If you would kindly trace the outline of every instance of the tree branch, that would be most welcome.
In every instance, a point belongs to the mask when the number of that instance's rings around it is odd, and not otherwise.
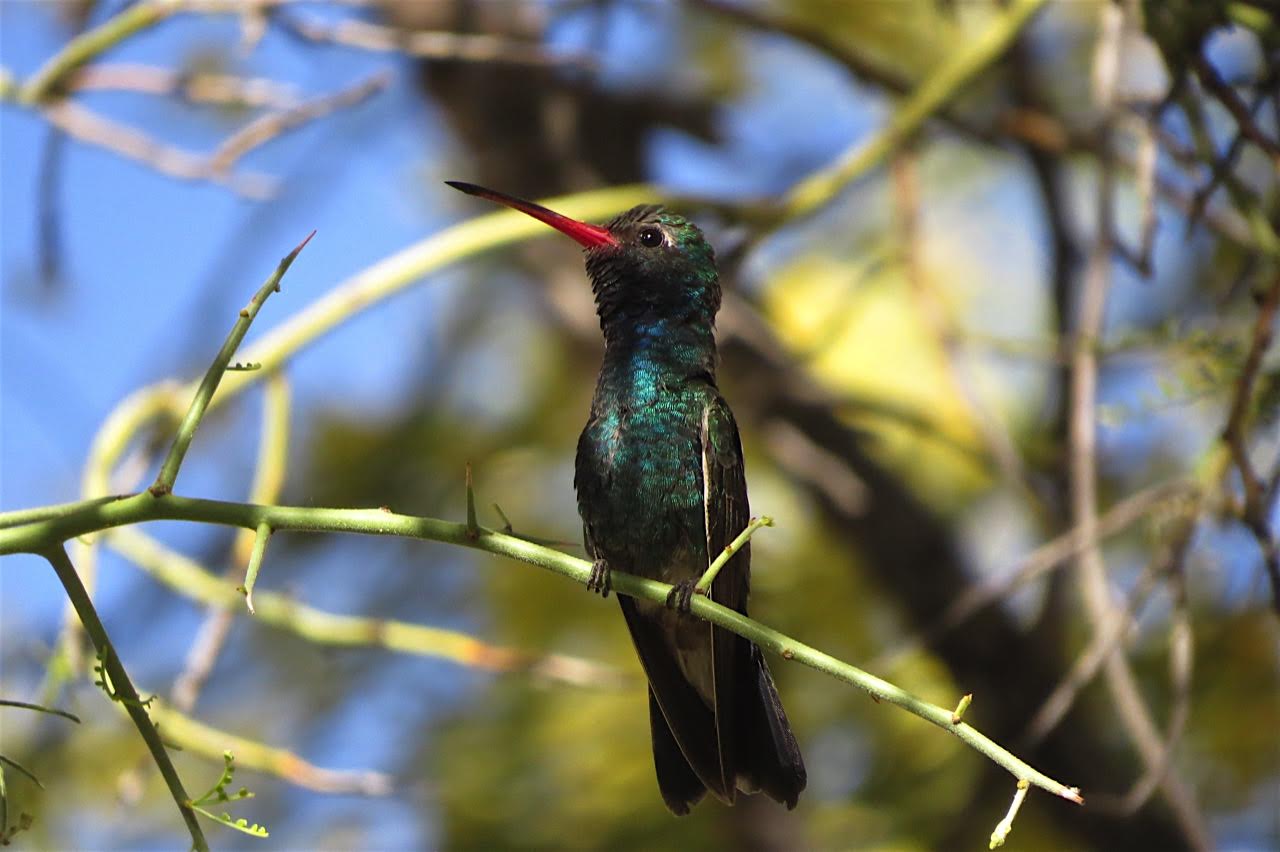
[[[440,541],[477,549],[530,563],[584,584],[590,576],[591,562],[482,527],[474,533],[466,524],[402,515],[378,509],[328,509],[231,503],[144,492],[109,503],[90,504],[73,514],[0,530],[0,555],[22,552],[38,552],[68,538],[119,526],[157,520],[185,520],[255,529],[264,522],[276,531],[340,532],[398,536]],[[953,725],[951,709],[927,703],[896,686],[703,597],[696,595],[691,603],[693,613],[787,659],[797,661],[863,689],[877,699],[896,705],[950,732],[1016,777],[1070,801],[1084,803],[1079,791],[1050,778],[963,722]],[[664,604],[673,587],[668,584],[614,572],[613,587],[616,592]]]
[[[155,481],[149,490],[152,495],[159,496],[170,492],[194,435],[226,371],[231,359],[261,307],[272,292],[279,292],[281,279],[297,256],[315,234],[314,230],[303,241],[281,260],[273,273],[241,311],[238,319],[195,392],[190,406],[179,428],[170,450],[163,463]]]
[[[74,566],[68,557],[61,541],[51,540],[42,547],[29,551],[45,557],[52,566],[97,650],[105,673],[115,694],[111,698],[122,703],[146,744],[178,807],[192,839],[193,848],[199,852],[208,852],[209,848],[181,780],[169,757],[158,731],[118,656]]]

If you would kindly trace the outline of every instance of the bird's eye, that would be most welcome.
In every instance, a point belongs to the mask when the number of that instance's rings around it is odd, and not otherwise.
[[[644,227],[639,232],[638,237],[640,244],[646,247],[655,247],[661,245],[664,240],[663,234],[661,230],[655,227]]]

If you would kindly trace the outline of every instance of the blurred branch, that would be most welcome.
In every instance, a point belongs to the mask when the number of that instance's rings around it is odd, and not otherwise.
[[[1221,102],[1235,120],[1240,134],[1260,148],[1272,161],[1274,167],[1280,170],[1280,144],[1266,135],[1257,124],[1254,119],[1250,108],[1221,76],[1200,51],[1191,51],[1190,56],[1190,63],[1202,85]]]
[[[962,596],[955,599],[929,629],[911,636],[877,658],[874,668],[890,668],[907,654],[934,644],[940,636],[958,627],[980,610],[1006,597],[1027,584],[1066,564],[1085,550],[1100,545],[1101,541],[1084,538],[1081,528],[1077,526],[1038,547],[996,578],[969,587]],[[1098,518],[1095,531],[1101,539],[1118,534],[1157,509],[1195,496],[1199,489],[1191,481],[1176,481],[1139,491],[1118,502]]]
[[[387,795],[392,789],[391,778],[380,772],[335,770],[315,766],[289,751],[213,728],[182,713],[157,698],[151,702],[150,708],[157,725],[163,728],[165,739],[187,751],[220,763],[226,751],[232,751],[238,766],[273,775],[301,787],[325,793],[373,796]]]
[[[140,31],[154,25],[179,9],[180,0],[144,0],[125,7],[122,11],[98,26],[89,30],[74,38],[44,64],[18,91],[18,101],[31,106],[39,104],[55,94],[67,77],[85,63]]]
[[[899,94],[908,93],[913,87],[912,81],[892,70],[852,52],[827,32],[777,13],[769,8],[724,0],[690,0],[690,5],[754,30],[770,34],[780,34],[813,48],[842,65],[856,78]],[[940,106],[940,110],[950,110],[950,104]],[[982,132],[975,126],[973,130],[976,134]]]
[[[170,759],[158,731],[117,654],[78,574],[60,541],[56,543],[50,541],[45,547],[31,550],[47,559],[56,572],[69,600],[98,651],[104,675],[110,679],[112,700],[121,703],[140,733],[181,813],[197,852],[208,852],[209,847],[190,804],[190,800]]]
[[[1158,788],[1173,764],[1173,756],[1183,735],[1190,716],[1191,684],[1194,653],[1194,642],[1186,582],[1185,563],[1195,525],[1194,515],[1184,519],[1182,530],[1175,536],[1175,542],[1167,573],[1167,583],[1172,600],[1169,634],[1169,668],[1172,699],[1161,756],[1134,785],[1120,803],[1121,813],[1132,814],[1142,807]]]
[[[266,523],[272,530],[389,535],[438,541],[469,547],[524,561],[585,584],[591,575],[591,562],[484,528],[474,531],[466,524],[402,515],[383,510],[318,508],[243,504],[143,492],[108,504],[87,506],[83,511],[64,517],[0,530],[0,554],[36,551],[75,536],[153,520],[182,520],[255,529]],[[1044,775],[967,724],[951,722],[953,710],[922,701],[898,687],[701,596],[695,596],[690,605],[695,615],[733,632],[789,660],[797,661],[865,690],[878,700],[890,702],[948,731],[1015,776],[1069,801],[1084,803],[1078,791]],[[614,592],[665,604],[674,586],[614,571],[612,578]]]
[[[243,15],[250,10],[264,11],[291,4],[293,0],[139,0],[101,24],[72,39],[23,84],[17,86],[17,100],[29,106],[41,105],[61,94],[70,76],[82,66],[136,34],[178,13]],[[551,57],[542,49],[510,40],[445,33],[401,33],[392,29],[352,20],[331,26],[291,22],[292,29],[315,41],[328,41],[374,50],[397,50],[418,55],[442,56],[463,61],[582,65],[581,57]]]
[[[1129,21],[1127,5],[1103,5],[1093,64],[1094,99],[1100,113],[1096,233],[1077,297],[1070,369],[1068,437],[1068,476],[1072,522],[1092,544],[1076,556],[1077,578],[1088,620],[1095,637],[1110,634],[1123,615],[1113,604],[1105,563],[1097,535],[1098,509],[1096,457],[1098,358],[1095,344],[1101,335],[1104,312],[1110,286],[1114,236],[1114,167],[1110,154],[1117,111],[1116,89],[1124,31]],[[1111,654],[1106,656],[1104,667],[1108,688],[1122,727],[1148,769],[1162,761],[1160,739],[1126,656]],[[1190,844],[1204,850],[1212,845],[1196,804],[1177,777],[1166,775],[1160,784]]]
[[[268,113],[251,122],[226,139],[209,158],[208,167],[213,175],[226,177],[238,160],[250,152],[293,128],[324,117],[338,110],[359,104],[386,88],[392,80],[390,73],[384,71],[334,93],[316,98],[286,110]]]
[[[1188,227],[1191,227],[1203,212],[1213,194],[1232,173],[1243,151],[1247,136],[1243,133],[1238,133],[1233,139],[1226,152],[1213,160],[1211,174],[1209,178],[1196,192],[1192,200],[1192,206],[1188,219]],[[1267,100],[1265,89],[1256,96],[1250,108],[1250,114],[1257,111]]]
[[[1127,594],[1127,604],[1123,611],[1116,614],[1105,628],[1095,632],[1088,646],[1078,654],[1071,668],[1046,698],[1027,726],[1026,740],[1031,743],[1039,742],[1063,720],[1083,688],[1091,683],[1101,668],[1117,651],[1160,578],[1156,564],[1150,564],[1145,569],[1132,590]]]
[[[993,22],[986,31],[954,53],[900,105],[884,127],[868,141],[856,143],[832,165],[806,178],[790,190],[779,205],[779,216],[785,220],[801,217],[826,204],[848,184],[880,163],[956,96],[957,92],[995,61],[1044,4],[1046,0],[1015,0]]]
[[[1280,548],[1270,527],[1270,506],[1269,487],[1256,472],[1249,454],[1247,439],[1247,422],[1254,405],[1254,390],[1263,359],[1272,342],[1277,314],[1280,309],[1280,275],[1258,299],[1258,312],[1244,365],[1236,381],[1227,421],[1222,433],[1222,440],[1228,448],[1233,463],[1240,476],[1244,499],[1241,518],[1258,543],[1272,590],[1273,607],[1280,616]]]
[[[930,116],[966,137],[991,145],[1000,145],[1008,139],[1046,156],[1063,157],[1074,154],[1100,155],[1096,139],[1089,133],[1078,133],[1065,126],[1059,118],[1041,109],[1024,105],[1005,110],[992,122],[974,120],[962,114],[947,99]],[[843,66],[858,79],[899,95],[912,94],[916,82],[890,68],[858,55],[823,31],[762,8],[729,3],[724,0],[692,0],[696,6],[759,31],[779,33],[811,47]],[[1152,193],[1191,219],[1196,211],[1195,200],[1190,192],[1161,178],[1153,171],[1147,172],[1141,145],[1137,157],[1125,151],[1111,152],[1117,163],[1136,173],[1142,187],[1149,173]],[[1255,223],[1243,221],[1233,209],[1200,210],[1206,225],[1221,237],[1246,246],[1272,246],[1265,231],[1259,232]]]
[[[223,74],[187,71],[134,63],[107,63],[103,62],[80,68],[69,77],[66,84],[67,91],[125,91],[153,95],[177,95],[190,102],[239,107],[284,110],[297,106],[299,99],[295,86],[268,79],[247,78]]]
[[[277,503],[283,487],[287,465],[291,402],[289,385],[283,371],[273,371],[266,380],[257,462],[248,500],[257,503]],[[232,608],[210,606],[187,654],[183,670],[175,680],[170,693],[175,704],[183,712],[191,712],[201,691],[226,641],[234,618]],[[239,529],[231,550],[231,562],[223,576],[228,585],[236,585],[250,557],[256,536],[254,532]]]
[[[337,45],[370,51],[391,52],[417,58],[472,62],[590,69],[594,64],[588,56],[557,56],[536,43],[481,34],[462,34],[450,32],[409,30],[352,19],[346,19],[332,23],[304,19],[293,15],[277,14],[272,18],[289,33],[310,42]]]
[[[923,262],[924,246],[920,231],[920,198],[917,157],[913,150],[906,148],[893,158],[892,169],[896,210],[907,279],[916,301],[918,312],[937,343],[943,368],[957,396],[968,410],[968,416],[980,435],[991,458],[1007,483],[1023,496],[1035,500],[1038,496],[1026,473],[1019,452],[1008,429],[981,399],[973,377],[966,365],[961,335]]]
[[[269,198],[274,190],[274,181],[268,176],[256,173],[228,175],[216,173],[207,157],[162,143],[142,131],[117,122],[69,100],[60,100],[40,108],[40,114],[51,124],[71,137],[87,144],[105,149],[167,176],[183,180],[210,181],[224,185],[238,194],[255,199]]]
[[[233,176],[232,169],[243,156],[292,129],[362,102],[383,89],[391,82],[390,73],[383,72],[339,91],[262,115],[226,138],[211,155],[203,156],[162,143],[142,131],[101,115],[67,98],[29,104],[53,125],[68,135],[88,144],[103,148],[166,175],[184,180],[209,181],[224,185],[240,194],[257,199],[269,198],[274,190],[274,180],[264,175],[248,173]],[[194,78],[172,73],[167,77],[143,76],[153,88],[184,86],[194,92]],[[106,74],[118,84],[125,78],[138,78],[140,73],[156,71],[142,66],[116,66]],[[219,97],[231,97],[237,90],[223,77],[217,90]],[[68,82],[73,85],[86,76],[92,81],[98,69],[90,68],[77,72]],[[206,86],[205,96],[216,87]]]
[[[255,593],[255,620],[319,645],[339,647],[373,647],[412,655],[446,660],[462,666],[495,672],[527,672],[540,678],[576,686],[618,685],[624,678],[610,666],[573,656],[557,654],[540,654],[490,644],[458,631],[392,620],[335,614],[306,605],[282,594],[261,590]],[[106,535],[106,544],[176,593],[230,614],[243,608],[243,596],[229,583],[203,566],[135,529],[117,529]]]

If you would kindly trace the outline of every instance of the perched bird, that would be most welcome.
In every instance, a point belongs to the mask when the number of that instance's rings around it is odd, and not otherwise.
[[[802,758],[761,651],[751,642],[689,614],[690,594],[708,565],[750,522],[741,442],[733,414],[717,388],[714,319],[722,300],[713,250],[694,223],[659,206],[637,206],[601,226],[569,219],[542,206],[470,184],[448,181],[453,188],[505,205],[543,221],[582,244],[606,347],[588,421],[576,448],[575,485],[587,552],[595,562],[588,588],[609,595],[609,572],[613,569],[676,585],[666,605],[619,595],[619,602],[649,683],[649,710],[656,774],[662,797],[673,813],[683,815],[708,792],[732,805],[738,792],[763,792],[792,809],[807,781]],[[708,590],[712,599],[745,615],[749,588],[749,548],[745,546],[725,565]]]

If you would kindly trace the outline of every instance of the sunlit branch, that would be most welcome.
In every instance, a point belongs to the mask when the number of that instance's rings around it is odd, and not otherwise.
[[[465,524],[398,514],[378,509],[332,509],[244,504],[180,497],[170,494],[155,497],[145,492],[112,503],[86,506],[82,513],[0,530],[0,555],[33,550],[74,536],[152,520],[185,520],[255,529],[264,522],[276,531],[344,532],[419,538],[466,546],[528,562],[585,584],[591,575],[591,562],[482,527],[477,534]],[[952,723],[953,710],[927,703],[894,685],[697,594],[691,600],[691,612],[790,660],[797,661],[865,690],[876,699],[892,703],[948,731],[1014,775],[1065,799],[1079,803],[1083,801],[1078,790],[1050,778],[963,722]],[[614,571],[611,586],[618,593],[665,603],[673,589],[671,585]]]

